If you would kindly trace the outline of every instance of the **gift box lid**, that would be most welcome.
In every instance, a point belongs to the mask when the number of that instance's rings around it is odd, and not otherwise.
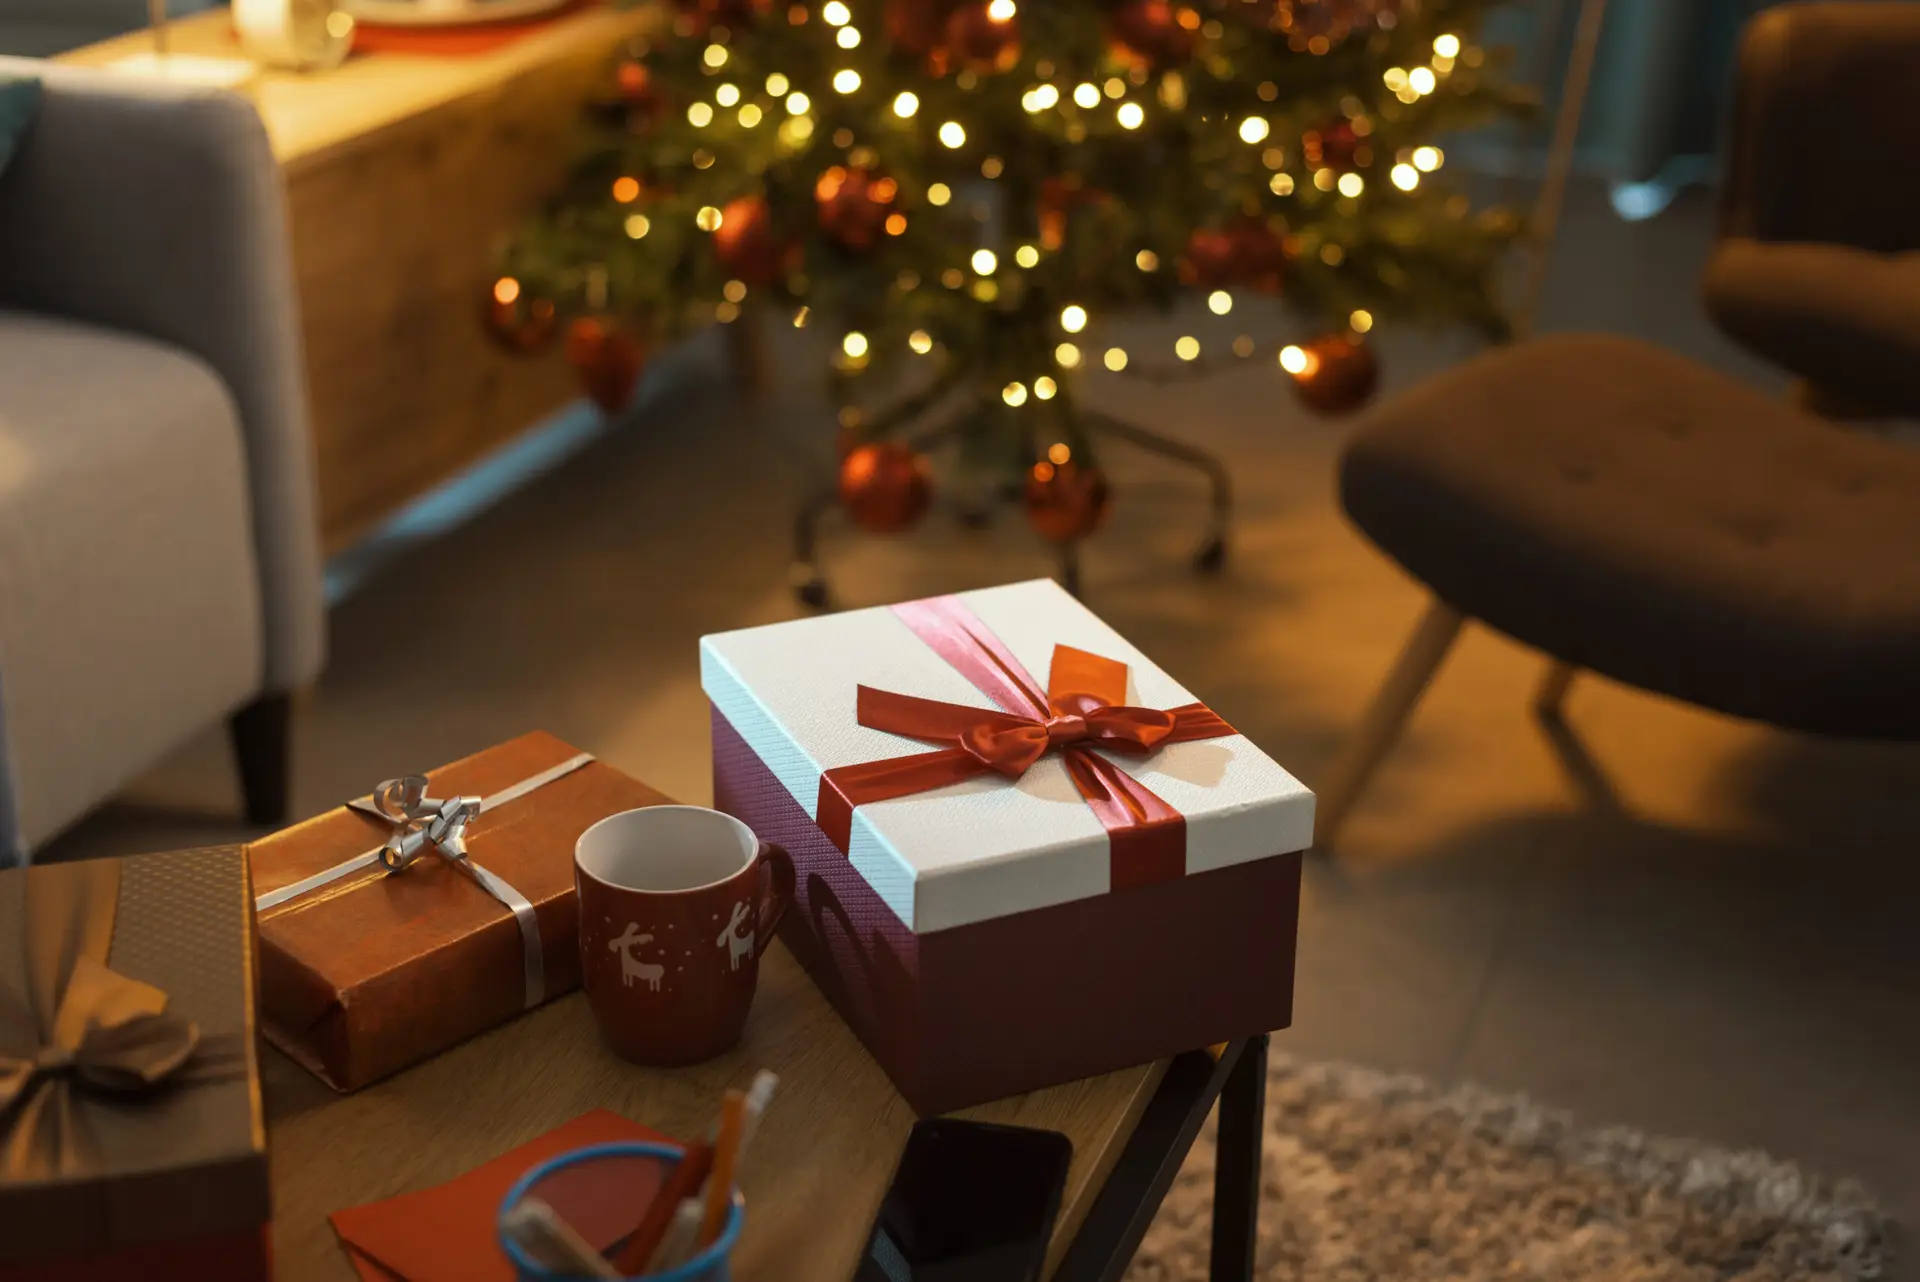
[[[1113,890],[1110,835],[1057,752],[1049,752],[1015,781],[993,772],[925,792],[860,804],[853,810],[845,847],[849,861],[904,924],[923,934],[1094,896]],[[926,753],[935,745],[859,724],[855,708],[861,686],[981,709],[999,706],[908,624],[912,607],[876,607],[708,636],[701,643],[703,689],[710,700],[809,816],[820,822],[821,776],[838,768]],[[1184,875],[1298,851],[1312,844],[1312,793],[1244,736],[1223,726],[1218,737],[1163,743],[1146,756],[1098,752],[1185,817]],[[1150,709],[1174,709],[1197,702],[1192,694],[1051,580],[1034,580],[921,602],[977,620],[1044,690],[1058,645],[1125,663],[1127,704]]]
[[[239,848],[223,847],[0,871],[0,1066],[44,1063],[49,1052],[46,1013],[53,1011],[52,1036],[79,1035],[76,1060],[109,1066],[95,1077],[27,1069],[23,1094],[0,1116],[0,1273],[20,1260],[250,1230],[269,1219],[268,1165],[255,1043],[252,893],[246,860]],[[86,1021],[69,1025],[70,1007]]]

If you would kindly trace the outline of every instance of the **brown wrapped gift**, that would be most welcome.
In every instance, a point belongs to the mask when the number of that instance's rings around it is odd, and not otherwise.
[[[246,861],[236,849],[226,848],[0,871],[0,1281],[36,1282],[203,1277],[264,1282],[270,1273],[268,1168],[252,1017],[254,971],[251,891]]]
[[[514,912],[429,844],[401,872],[388,873],[379,862],[281,903],[269,904],[271,894],[381,847],[396,831],[395,823],[344,806],[254,843],[250,850],[260,913],[262,1021],[266,1037],[337,1090],[352,1091],[413,1064],[579,985],[578,926],[572,852],[580,833],[607,814],[667,802],[660,793],[589,757],[585,763],[469,820],[463,838],[472,863],[496,877],[529,902],[539,930],[534,966]],[[586,755],[549,734],[536,731],[429,773],[426,792],[434,800],[496,795]]]

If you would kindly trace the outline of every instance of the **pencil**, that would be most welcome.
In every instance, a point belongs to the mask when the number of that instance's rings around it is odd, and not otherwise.
[[[640,1225],[613,1261],[622,1276],[638,1276],[659,1247],[672,1222],[676,1210],[683,1199],[696,1196],[711,1168],[713,1149],[711,1143],[702,1138],[686,1146],[680,1160],[666,1178],[645,1211]]]
[[[705,1195],[705,1208],[697,1241],[701,1248],[708,1246],[718,1235],[724,1223],[731,1198],[733,1180],[745,1115],[745,1092],[731,1087],[725,1094],[722,1105],[719,1135],[714,1147],[712,1170],[708,1176]]]

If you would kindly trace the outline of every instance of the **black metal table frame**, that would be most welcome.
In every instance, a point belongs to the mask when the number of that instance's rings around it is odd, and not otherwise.
[[[1054,1282],[1119,1282],[1216,1100],[1219,1104],[1217,1159],[1214,1181],[1210,1282],[1251,1282],[1260,1201],[1268,1038],[1265,1034],[1230,1043],[1217,1059],[1208,1051],[1189,1052],[1173,1058],[1054,1276]]]

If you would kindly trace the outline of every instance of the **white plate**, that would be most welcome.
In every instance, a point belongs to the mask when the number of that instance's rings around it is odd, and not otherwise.
[[[430,27],[459,26],[536,17],[565,7],[570,0],[343,0],[341,7],[357,20],[380,25]]]

